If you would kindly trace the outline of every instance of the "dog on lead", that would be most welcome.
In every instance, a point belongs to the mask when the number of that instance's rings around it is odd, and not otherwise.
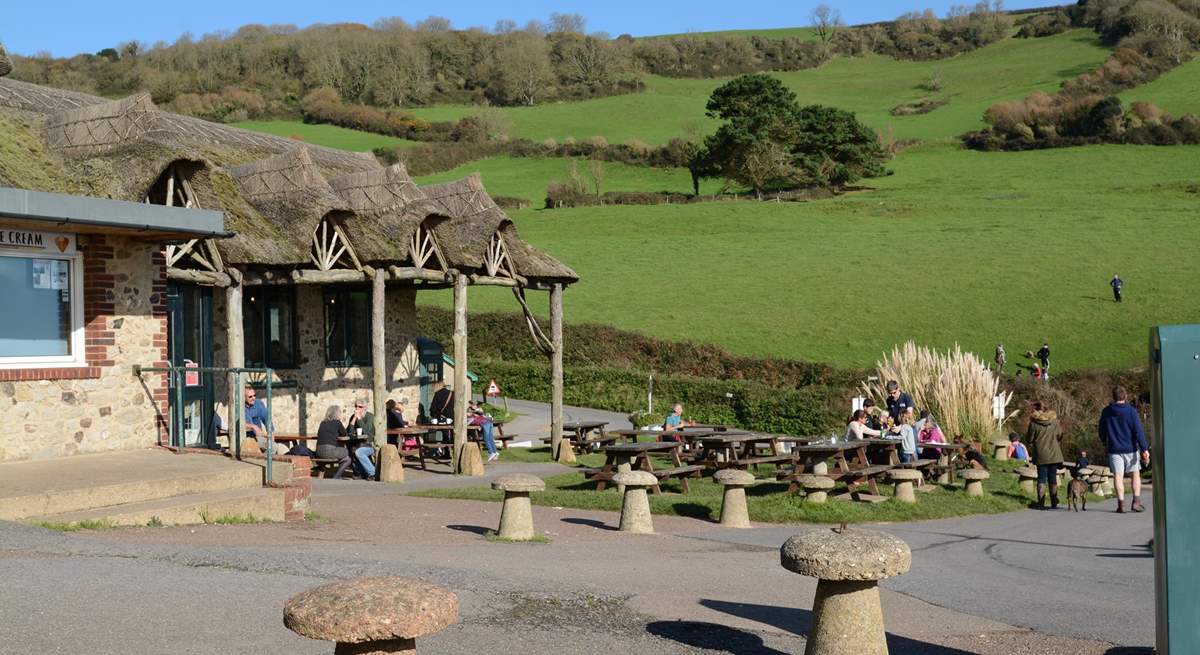
[[[1071,510],[1078,511],[1086,511],[1086,495],[1088,488],[1086,483],[1081,477],[1073,477],[1068,484],[1068,504]]]

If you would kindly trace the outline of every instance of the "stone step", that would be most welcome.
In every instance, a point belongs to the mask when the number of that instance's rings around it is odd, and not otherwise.
[[[33,489],[31,483],[0,497],[0,520],[22,520],[30,517],[83,511],[117,505],[150,501],[183,495],[232,490],[254,490],[263,488],[263,468],[259,466],[210,455],[175,455],[166,453],[153,456],[138,455],[139,459],[95,458],[90,461],[84,458],[69,458],[71,468],[61,467],[44,472],[45,489]],[[80,463],[97,465],[102,468],[74,470]]]
[[[29,517],[26,521],[31,523],[76,524],[82,523],[112,526],[129,526],[154,524],[169,525],[182,525],[221,522],[227,519],[251,519],[284,522],[284,490],[260,487],[253,489],[240,489],[189,494],[80,511]]]

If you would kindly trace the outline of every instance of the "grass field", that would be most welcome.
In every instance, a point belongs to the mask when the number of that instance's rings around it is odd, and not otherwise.
[[[807,203],[722,202],[680,206],[604,207],[512,212],[522,236],[573,266],[582,279],[564,295],[567,321],[607,323],[660,337],[718,343],[737,353],[862,365],[872,364],[881,351],[909,339],[943,347],[957,343],[986,355],[1001,340],[1014,355],[1050,341],[1058,368],[1119,367],[1143,364],[1149,325],[1200,321],[1200,298],[1194,291],[1200,268],[1194,249],[1200,241],[1200,147],[1102,146],[1016,153],[978,153],[943,144],[910,148],[890,164],[896,175],[870,181],[878,190]],[[510,294],[495,289],[472,290],[472,308],[517,311]],[[1112,304],[1107,281],[1115,271],[1127,280],[1125,304]],[[510,187],[485,175],[484,183],[493,194],[519,193],[525,182]],[[448,294],[427,294],[420,300],[448,306]]]
[[[821,505],[804,503],[802,496],[787,493],[787,484],[774,481],[774,467],[764,466],[754,472],[762,481],[746,490],[748,510],[752,521],[780,523],[852,523],[924,520],[987,513],[1000,513],[1023,509],[1033,499],[1022,493],[1011,471],[1018,466],[1012,462],[992,462],[992,476],[984,482],[987,495],[979,499],[966,496],[961,483],[942,486],[928,493],[919,493],[917,504],[905,504],[890,499],[879,503],[860,503],[831,500]],[[720,514],[723,488],[709,477],[689,480],[689,491],[682,494],[678,480],[664,481],[662,495],[650,495],[651,513],[717,520]],[[546,491],[531,494],[532,503],[540,505],[595,510],[620,511],[622,497],[612,485],[600,492],[580,473],[569,473],[546,478]],[[416,496],[496,502],[502,500],[502,493],[483,486],[413,492]],[[581,464],[598,467],[603,465],[603,455],[586,455]],[[881,480],[878,485],[882,495],[892,496],[892,486]],[[541,452],[543,461],[549,460],[548,449],[538,449],[531,454],[536,457]],[[502,458],[510,452],[523,449],[503,451]]]
[[[501,156],[470,163],[449,171],[417,178],[418,183],[425,184],[459,179],[476,172],[480,173],[489,192],[499,195],[517,196],[530,199],[534,207],[542,207],[548,183],[566,180],[572,159],[564,158],[524,158]],[[684,168],[668,169],[638,167],[612,162],[603,162],[604,175],[601,191],[667,191],[691,194],[692,184],[690,173]],[[589,191],[593,190],[588,160],[579,159],[576,163],[577,169],[587,183]],[[723,184],[718,180],[703,180],[700,191],[705,194],[716,193]]]
[[[1036,89],[1055,90],[1060,81],[1096,67],[1108,54],[1090,31],[1076,30],[1043,39],[1006,39],[982,49],[951,59],[932,62],[903,62],[884,57],[836,58],[820,69],[775,73],[797,94],[801,102],[827,104],[857,112],[860,118],[880,131],[890,130],[897,138],[950,139],[966,131],[980,127],[983,110],[997,100],[1020,98]],[[712,90],[726,80],[680,79],[646,76],[646,92],[573,103],[564,102],[502,109],[513,122],[512,136],[533,139],[604,136],[613,144],[636,138],[650,144],[662,143],[689,130],[710,133],[716,124],[704,116],[704,106]],[[917,87],[936,71],[940,72],[944,88],[932,96],[950,100],[947,105],[923,116],[892,117],[888,112],[893,106],[931,94]],[[473,107],[441,106],[415,109],[413,113],[428,120],[455,120],[474,111]]]
[[[1194,59],[1166,73],[1148,84],[1123,92],[1120,97],[1126,104],[1140,100],[1152,102],[1173,116],[1180,116],[1187,113],[1200,114],[1200,59]]]
[[[351,151],[366,152],[378,147],[393,147],[403,145],[410,145],[414,143],[403,139],[374,134],[325,124],[307,124],[300,121],[282,120],[270,121],[247,121],[234,124],[235,127],[291,138],[298,138],[306,143]]]

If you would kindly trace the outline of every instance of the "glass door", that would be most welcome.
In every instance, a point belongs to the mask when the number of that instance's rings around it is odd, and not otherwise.
[[[168,289],[169,358],[172,366],[198,369],[212,366],[212,289],[208,287],[170,283]],[[183,434],[183,443],[189,447],[216,447],[216,433],[213,417],[213,374],[208,372],[185,372],[182,377],[182,404],[180,408],[176,386],[181,382],[179,375],[170,376],[171,425],[172,435]]]

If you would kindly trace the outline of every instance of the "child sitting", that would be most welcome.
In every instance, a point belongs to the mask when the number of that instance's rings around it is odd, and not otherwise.
[[[1090,462],[1086,451],[1081,451],[1075,462],[1076,467],[1072,474],[1073,478],[1082,478],[1083,475],[1082,471],[1090,466]]]
[[[1029,457],[1028,451],[1025,445],[1020,442],[1020,436],[1015,432],[1010,432],[1009,437],[1010,443],[1008,453],[1009,459],[1013,460],[1028,461]]]

